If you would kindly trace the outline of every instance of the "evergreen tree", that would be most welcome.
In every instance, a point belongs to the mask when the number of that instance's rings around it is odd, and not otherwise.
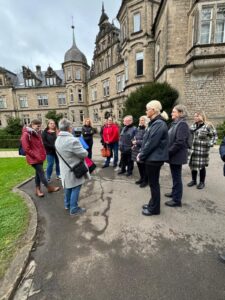
[[[125,103],[125,107],[123,115],[132,115],[134,119],[134,123],[138,126],[139,116],[145,115],[146,109],[146,104],[152,100],[158,100],[161,102],[163,110],[167,112],[170,118],[172,109],[178,97],[178,92],[167,83],[151,83],[143,86],[139,88],[135,91],[131,93]]]
[[[58,113],[58,115],[55,110],[50,110],[52,111],[48,111],[48,113],[44,116],[48,119],[50,119],[54,120],[58,127],[58,124],[59,120],[63,118],[63,114],[62,113]]]

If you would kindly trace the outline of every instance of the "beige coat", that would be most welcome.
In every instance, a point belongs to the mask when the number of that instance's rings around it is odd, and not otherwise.
[[[82,146],[79,140],[79,138],[74,137],[71,133],[63,131],[61,131],[58,136],[55,143],[56,150],[60,153],[68,164],[72,167],[77,164],[88,155],[88,153]],[[60,168],[60,172],[62,179],[62,184],[64,188],[72,188],[80,185],[84,183],[85,182],[85,178],[84,176],[80,178],[76,178],[73,172],[71,172],[69,168],[58,154],[57,153],[59,160]]]

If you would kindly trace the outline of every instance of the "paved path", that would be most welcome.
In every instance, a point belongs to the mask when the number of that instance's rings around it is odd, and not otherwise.
[[[218,155],[218,149],[212,149],[210,166],[207,170],[207,180],[206,187],[203,191],[186,187],[186,183],[190,180],[190,173],[188,168],[184,168],[184,195],[182,208],[170,208],[163,205],[166,199],[162,196],[161,216],[145,217],[141,215],[141,206],[149,200],[149,188],[142,189],[133,184],[137,176],[137,170],[132,178],[120,177],[111,168],[101,169],[101,159],[99,155],[99,144],[96,143],[94,152],[99,166],[92,180],[86,183],[82,188],[80,200],[82,206],[87,207],[87,214],[77,217],[70,217],[63,207],[63,191],[53,194],[47,194],[43,199],[39,199],[33,195],[34,182],[28,183],[21,188],[32,197],[37,209],[39,222],[36,247],[31,256],[31,262],[26,271],[26,275],[14,299],[47,300],[51,299],[114,300],[142,300],[146,299],[159,300],[225,300],[225,265],[217,260],[217,252],[225,248],[225,179],[222,175],[222,163]],[[171,180],[168,166],[164,165],[162,172],[161,181],[162,195],[170,190]]]

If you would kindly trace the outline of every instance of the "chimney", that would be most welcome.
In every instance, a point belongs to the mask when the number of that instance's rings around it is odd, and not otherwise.
[[[41,66],[40,65],[36,65],[36,71],[37,75],[41,75]]]

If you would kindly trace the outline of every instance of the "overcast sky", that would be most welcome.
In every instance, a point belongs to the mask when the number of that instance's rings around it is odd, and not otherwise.
[[[65,53],[72,45],[72,32],[71,25],[73,16],[75,28],[75,37],[78,48],[86,55],[89,65],[91,64],[95,43],[95,39],[99,29],[98,24],[101,14],[102,4],[102,0],[0,0],[0,66],[5,68],[13,72],[20,72],[22,65],[29,66],[33,71],[36,65],[41,65],[42,70],[46,70],[49,65],[56,70],[61,69],[61,63],[63,62]],[[116,17],[122,0],[104,0],[104,7],[110,21]],[[119,26],[116,20],[115,25]]]

